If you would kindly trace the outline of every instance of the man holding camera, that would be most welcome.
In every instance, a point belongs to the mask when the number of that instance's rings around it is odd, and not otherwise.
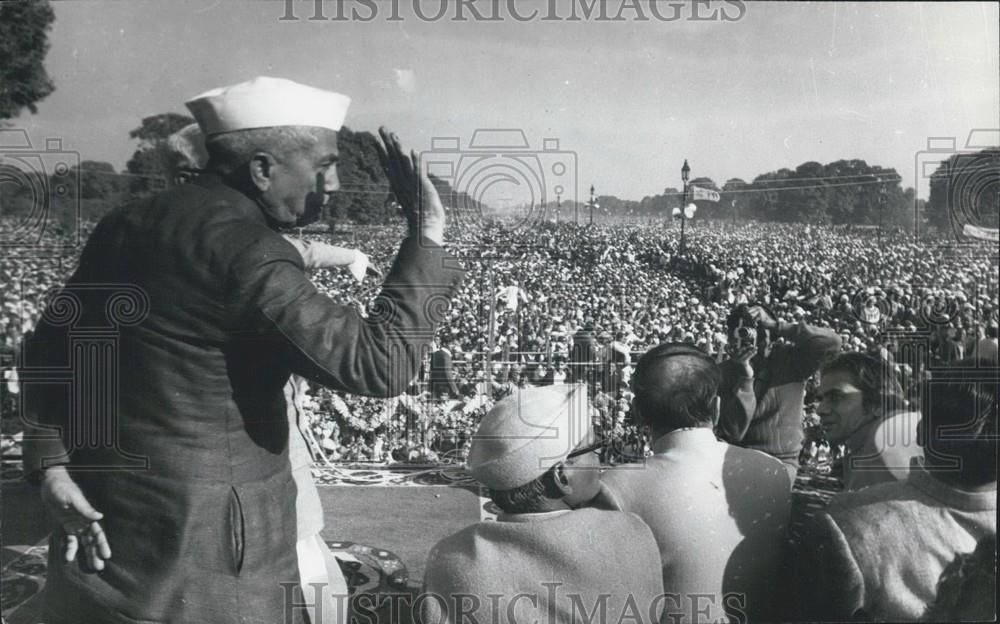
[[[804,321],[795,324],[779,322],[768,309],[760,305],[738,305],[727,318],[729,358],[721,364],[722,382],[720,386],[721,412],[716,431],[720,438],[732,444],[765,452],[785,462],[794,479],[803,440],[802,413],[806,380],[816,372],[823,361],[839,352],[841,345],[840,338],[833,330],[806,325]],[[779,337],[785,344],[774,344]]]
[[[76,327],[93,328],[113,323],[122,287],[142,295],[134,306],[148,309],[116,324],[115,367],[89,357],[70,364],[74,377],[95,379],[111,394],[106,406],[89,407],[106,395],[78,397],[41,384],[27,385],[27,413],[40,426],[25,436],[26,475],[42,485],[41,497],[58,523],[51,537],[45,622],[253,622],[301,622],[303,615],[296,556],[296,488],[289,465],[287,405],[283,390],[291,372],[331,388],[383,398],[400,394],[418,372],[422,347],[430,342],[435,322],[428,302],[453,295],[463,272],[443,248],[445,214],[437,193],[412,153],[406,155],[395,136],[383,130],[379,150],[384,168],[410,228],[369,316],[322,296],[307,278],[299,251],[276,231],[318,210],[337,188],[337,138],[349,101],[348,97],[284,80],[265,77],[210,91],[186,103],[207,139],[208,173],[146,201],[112,211],[97,226],[59,300],[54,299],[26,351],[25,366],[42,370],[65,368]],[[116,437],[114,446],[83,445],[108,431]],[[70,329],[65,322],[67,299],[78,315]],[[123,453],[146,464],[122,470]]]

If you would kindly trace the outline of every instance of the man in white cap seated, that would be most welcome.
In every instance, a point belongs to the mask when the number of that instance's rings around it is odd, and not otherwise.
[[[649,529],[633,514],[576,508],[592,499],[599,489],[599,443],[593,435],[584,385],[565,385],[522,389],[497,403],[485,417],[474,437],[468,461],[469,472],[490,491],[491,499],[502,511],[497,520],[475,524],[439,542],[430,553],[424,580],[425,595],[419,602],[423,623],[475,621],[496,623],[606,621],[657,622],[663,601],[657,547]]]
[[[421,349],[430,342],[437,321],[428,302],[452,297],[463,272],[443,248],[444,211],[433,185],[394,135],[381,130],[380,156],[393,191],[409,223],[408,232],[372,312],[365,319],[352,307],[334,304],[307,280],[301,254],[276,231],[319,210],[328,194],[337,190],[337,137],[350,99],[338,94],[275,78],[259,78],[203,94],[187,103],[207,139],[208,172],[146,201],[113,210],[96,227],[64,292],[78,314],[67,325],[63,308],[50,306],[25,351],[25,370],[67,368],[73,327],[112,327],[116,338],[113,364],[87,360],[73,366],[75,379],[95,378],[118,389],[108,409],[93,410],[89,388],[79,400],[49,384],[24,383],[26,413],[44,427],[26,433],[26,476],[42,485],[41,497],[56,521],[46,587],[46,622],[130,622],[301,622],[305,616],[297,562],[296,488],[289,465],[287,404],[283,389],[291,373],[342,391],[385,398],[401,393],[418,372]],[[83,444],[100,436],[95,426],[116,436],[109,444]]]

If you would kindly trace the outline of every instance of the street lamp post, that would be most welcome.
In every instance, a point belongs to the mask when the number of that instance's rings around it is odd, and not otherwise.
[[[682,182],[682,197],[680,213],[681,225],[681,234],[678,255],[683,255],[685,247],[685,228],[686,216],[685,212],[686,204],[686,199],[690,168],[686,159],[681,170]]]
[[[887,192],[884,183],[880,187],[880,205],[879,214],[878,237],[878,244],[881,249],[883,221],[887,198]]]
[[[595,208],[599,207],[597,202],[595,198],[595,190],[593,185],[591,185],[590,190],[590,197],[588,202],[590,211],[589,221],[589,225],[593,227],[594,212]]]
[[[557,194],[557,204],[555,214],[555,221],[558,226],[559,220],[559,216],[561,205],[561,194]]]

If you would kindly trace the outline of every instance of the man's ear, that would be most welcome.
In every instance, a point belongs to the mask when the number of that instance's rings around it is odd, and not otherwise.
[[[266,152],[256,152],[249,162],[249,172],[252,183],[262,192],[266,192],[271,186],[276,162],[275,158],[270,154]]]
[[[883,420],[885,413],[884,407],[885,397],[880,395],[876,402],[868,407],[868,409],[874,420]]]
[[[554,485],[561,493],[563,497],[572,493],[572,486],[570,485],[565,473],[563,462],[559,462],[552,468]]]

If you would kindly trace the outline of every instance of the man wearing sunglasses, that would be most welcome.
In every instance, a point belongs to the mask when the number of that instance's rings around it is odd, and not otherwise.
[[[658,621],[663,601],[656,544],[647,526],[634,514],[578,508],[595,497],[601,484],[598,454],[603,446],[593,432],[584,384],[522,389],[497,403],[485,417],[473,439],[467,466],[473,476],[488,489],[494,504],[502,510],[497,520],[475,524],[441,541],[430,553],[425,575],[421,614],[424,622],[579,622]]]
[[[631,381],[634,398],[632,411],[651,431],[653,455],[640,464],[624,464],[604,473],[598,506],[637,514],[652,529],[661,559],[664,589],[667,595],[661,622],[720,621],[773,621],[773,601],[779,589],[779,559],[790,512],[791,479],[780,461],[763,453],[719,442],[713,432],[719,416],[719,368],[714,360],[694,345],[665,342],[641,356]]]

